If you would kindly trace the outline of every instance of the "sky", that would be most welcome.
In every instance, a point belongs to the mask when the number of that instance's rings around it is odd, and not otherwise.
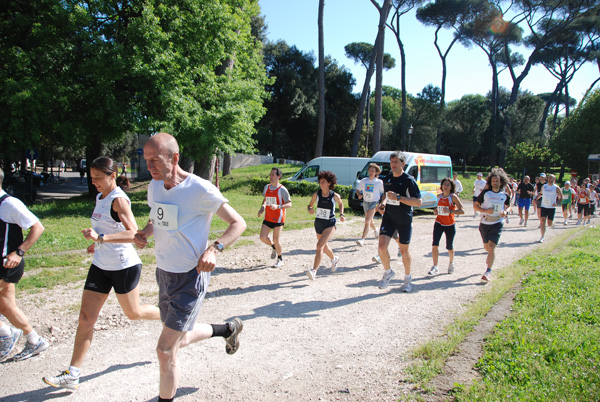
[[[366,69],[345,56],[344,46],[353,42],[367,42],[373,44],[377,33],[378,13],[370,0],[326,0],[324,11],[324,41],[325,53],[350,70],[356,80],[355,92],[362,92]],[[268,28],[267,35],[270,41],[282,40],[305,52],[314,52],[316,61],[318,54],[318,0],[258,0]],[[428,83],[441,87],[442,64],[433,43],[435,28],[422,25],[413,12],[401,17],[401,38],[405,47],[407,92],[416,96]],[[468,49],[458,43],[449,51],[446,102],[461,98],[465,94],[487,94],[492,86],[491,70],[485,53],[477,47]],[[534,66],[521,85],[521,90],[528,90],[534,93],[553,92],[558,81],[542,66]],[[570,96],[579,101],[589,86],[599,75],[597,65],[588,62],[576,74],[569,86]],[[384,72],[383,84],[401,88],[400,59],[399,49],[393,32],[387,29],[385,39],[385,52],[391,54],[396,60],[397,67]],[[500,85],[512,89],[512,80],[507,70],[500,74]],[[443,50],[450,43],[452,36],[450,30],[444,30],[439,41]],[[373,75],[372,88],[376,81]]]

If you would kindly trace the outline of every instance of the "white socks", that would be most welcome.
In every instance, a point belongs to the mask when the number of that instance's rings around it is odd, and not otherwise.
[[[28,342],[33,345],[37,345],[39,343],[40,339],[40,337],[34,329],[30,333],[25,335],[27,342]]]

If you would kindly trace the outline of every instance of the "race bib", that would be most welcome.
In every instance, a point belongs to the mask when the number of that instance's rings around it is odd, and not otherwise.
[[[324,219],[329,220],[330,218],[330,209],[318,208],[316,210],[316,218],[319,219]]]
[[[549,208],[551,208],[553,205],[553,199],[551,198],[546,197],[542,197],[542,207]]]
[[[387,201],[387,205],[393,205],[398,206],[400,205],[400,201],[398,200],[394,200],[388,199]]]
[[[155,206],[151,209],[150,214],[150,219],[155,229],[164,230],[178,230],[178,205],[173,205],[167,204],[155,203]]]
[[[276,197],[266,197],[266,204],[267,206],[274,205],[277,203]]]
[[[448,216],[450,215],[448,211],[447,210],[448,207],[442,206],[438,206],[437,209],[438,215],[443,216]]]
[[[363,195],[364,201],[371,202],[375,201],[374,198],[375,198],[373,192],[364,192]]]
[[[491,215],[492,216],[499,216],[501,211],[503,211],[503,204],[492,203],[492,207],[494,211]]]

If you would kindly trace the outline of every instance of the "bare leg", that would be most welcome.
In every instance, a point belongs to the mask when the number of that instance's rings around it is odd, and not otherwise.
[[[12,325],[19,329],[23,330],[23,334],[29,334],[33,329],[26,316],[16,304],[16,299],[15,295],[16,291],[14,283],[10,283],[0,279],[0,314],[4,315]]]
[[[324,230],[322,234],[317,234],[317,240],[316,252],[313,265],[313,269],[318,270],[324,253],[332,259],[335,258],[332,251],[327,244],[333,235],[335,231],[335,227],[331,227]]]
[[[365,214],[365,223],[363,231],[362,238],[363,240],[366,239],[369,229],[370,228],[374,230],[375,228],[374,221],[373,223],[373,218],[375,214],[375,209],[370,209],[372,210],[368,210]]]
[[[80,367],[82,366],[84,358],[88,351],[91,345],[93,336],[93,327],[96,322],[101,309],[108,297],[108,294],[95,292],[88,290],[84,290],[83,292],[78,324],[75,339],[71,362],[71,366]]]
[[[269,246],[273,246],[273,242],[269,239],[268,235],[269,235],[271,229],[267,226],[263,224],[261,228],[260,236],[260,240],[264,243]]]
[[[283,227],[284,226],[278,226],[273,229],[273,241],[278,256],[282,256],[282,247],[280,241],[280,237]]]
[[[179,383],[180,373],[177,357],[178,351],[185,333],[171,329],[163,325],[163,330],[159,338],[157,348],[157,352],[160,369],[160,377],[159,396],[164,399],[174,398]]]
[[[391,241],[391,237],[384,235],[380,235],[379,238],[378,250],[380,259],[383,266],[386,271],[390,269],[390,257],[388,249],[389,244]]]
[[[160,320],[160,312],[157,306],[146,304],[140,305],[139,294],[139,284],[137,287],[128,293],[124,294],[116,294],[117,299],[127,317],[131,320]]]
[[[400,242],[400,249],[402,256],[403,263],[405,270],[405,275],[410,275],[411,273],[411,266],[412,260],[411,256],[409,252],[409,244],[401,244]]]

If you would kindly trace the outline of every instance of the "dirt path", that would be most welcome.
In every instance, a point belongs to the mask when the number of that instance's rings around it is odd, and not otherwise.
[[[239,315],[245,323],[240,351],[232,356],[225,355],[223,339],[212,339],[183,349],[179,355],[182,374],[177,401],[397,401],[410,389],[403,371],[409,362],[408,352],[418,344],[441,334],[443,328],[485,287],[479,280],[485,268],[485,257],[475,219],[469,206],[467,214],[459,219],[455,247],[457,256],[455,274],[426,277],[431,264],[431,237],[434,217],[420,215],[415,220],[411,248],[413,259],[413,293],[400,293],[403,270],[395,246],[391,246],[392,266],[397,275],[387,290],[376,287],[384,269],[371,261],[376,252],[376,241],[371,237],[362,249],[354,243],[362,228],[362,220],[354,217],[341,224],[331,244],[340,261],[338,272],[331,274],[328,263],[319,271],[316,281],[310,282],[303,272],[312,265],[315,241],[314,229],[284,232],[285,267],[278,269],[271,268],[270,250],[260,242],[226,251],[220,260],[199,318],[203,322],[216,323]],[[80,283],[32,295],[19,295],[21,306],[37,329],[52,340],[50,349],[38,357],[22,362],[0,365],[0,398],[4,401],[40,401],[59,398],[76,401],[156,401],[158,386],[158,366],[154,348],[161,326],[155,322],[130,322],[124,316],[112,295],[98,323],[93,344],[84,364],[79,390],[74,393],[47,387],[40,378],[66,368],[70,360],[82,287]],[[495,266],[497,274],[509,264],[540,245],[537,222],[532,220],[527,228],[519,227],[514,216],[502,235]],[[154,267],[145,267],[141,294],[146,302],[155,303],[157,290],[154,280]],[[558,225],[546,233],[549,240],[574,226]],[[445,272],[448,260],[445,252],[440,255],[440,272]]]

